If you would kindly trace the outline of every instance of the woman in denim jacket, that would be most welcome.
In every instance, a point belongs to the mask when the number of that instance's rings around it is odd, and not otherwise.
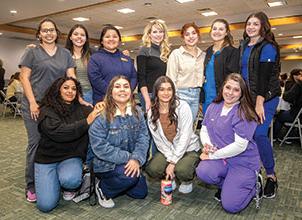
[[[111,208],[115,205],[112,199],[122,194],[126,194],[132,198],[141,199],[147,197],[147,187],[145,178],[141,173],[140,167],[145,163],[149,144],[149,138],[148,131],[142,111],[136,105],[132,94],[129,80],[124,76],[117,76],[112,79],[109,85],[104,102],[105,108],[101,116],[97,118],[90,128],[89,133],[92,150],[95,156],[93,162],[93,166],[96,177],[100,179],[96,184],[96,193],[98,197],[99,204],[105,208]]]

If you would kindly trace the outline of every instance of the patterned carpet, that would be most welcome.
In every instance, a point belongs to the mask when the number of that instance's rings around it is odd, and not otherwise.
[[[125,196],[115,199],[116,207],[112,209],[106,209],[102,208],[98,205],[90,206],[87,200],[78,204],[61,200],[59,205],[54,211],[49,214],[45,214],[40,212],[36,209],[35,204],[31,204],[25,201],[24,190],[24,174],[26,134],[23,122],[20,118],[7,117],[4,119],[0,118],[0,133],[1,137],[0,158],[0,165],[2,169],[0,171],[0,219],[95,219],[180,219],[184,220],[197,219],[287,219],[293,220],[302,219],[302,152],[300,144],[296,143],[292,145],[285,145],[282,147],[275,145],[276,167],[279,183],[279,189],[277,197],[271,200],[263,199],[261,202],[261,209],[257,210],[254,201],[241,213],[234,215],[226,213],[221,207],[219,203],[212,198],[216,190],[212,188],[206,187],[201,183],[197,181],[194,182],[194,191],[188,195],[180,194],[177,190],[173,195],[173,204],[167,207],[162,205],[159,201],[159,183],[153,181],[149,183],[149,194],[145,200],[135,200]]]

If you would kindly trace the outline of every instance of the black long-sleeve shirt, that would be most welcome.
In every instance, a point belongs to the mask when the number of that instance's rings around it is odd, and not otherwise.
[[[49,163],[60,162],[67,159],[75,157],[79,157],[84,160],[86,157],[87,148],[88,144],[88,126],[86,118],[91,111],[90,107],[80,105],[79,103],[69,104],[68,107],[71,113],[68,117],[63,117],[58,114],[50,107],[46,107],[41,109],[41,116],[40,121],[38,127],[41,137],[35,158],[35,162],[40,163]]]
[[[148,92],[151,93],[153,89],[153,86],[156,80],[157,79],[161,76],[165,75],[166,73],[166,69],[167,63],[163,62],[160,58],[160,48],[158,45],[152,44],[151,47],[142,47],[137,57],[137,67],[138,85],[139,89],[142,87],[146,87],[148,88]]]

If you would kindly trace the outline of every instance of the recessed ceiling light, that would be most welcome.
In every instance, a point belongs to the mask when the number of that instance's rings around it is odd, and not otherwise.
[[[210,12],[205,12],[201,13],[202,15],[207,17],[210,16],[214,16],[218,14],[214,11],[208,11]]]
[[[277,28],[276,27],[272,27],[271,30],[276,30]]]
[[[213,16],[218,15],[216,12],[209,8],[205,8],[203,9],[197,9],[197,11],[198,11],[204,16],[208,17],[209,16]]]
[[[282,6],[287,4],[285,0],[280,0],[278,1],[274,0],[270,0],[272,1],[268,1],[267,3],[269,7],[273,7]]]
[[[126,43],[121,43],[122,46],[126,45],[124,44]]]
[[[99,48],[99,46],[97,45],[94,46],[95,48]]]
[[[206,43],[206,41],[202,40],[201,43]]]
[[[124,14],[133,13],[135,12],[135,10],[128,8],[125,8],[117,10],[119,12]]]
[[[278,36],[283,36],[283,33],[279,33]]]
[[[10,10],[10,13],[13,14],[17,14],[17,11],[15,10]]]
[[[4,33],[0,32],[0,36],[1,35]]]
[[[196,0],[174,0],[177,2],[181,3],[185,3],[194,1]]]
[[[296,35],[298,36],[293,36],[294,39],[298,39],[302,38],[302,35]]]
[[[91,18],[80,17],[75,17],[77,18],[72,18],[72,20],[82,22],[91,20],[89,19]]]
[[[118,29],[123,29],[123,27],[121,26],[113,26]]]

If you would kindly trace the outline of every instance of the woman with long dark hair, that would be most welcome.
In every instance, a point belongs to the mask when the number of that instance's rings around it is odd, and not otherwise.
[[[75,24],[70,30],[67,36],[65,47],[66,48],[70,51],[74,60],[76,65],[76,70],[75,68],[77,79],[81,84],[82,89],[83,93],[83,99],[88,102],[92,104],[92,92],[91,85],[88,78],[87,67],[88,63],[91,53],[89,43],[89,37],[87,29],[83,25],[79,24]]]
[[[280,63],[280,58],[279,47],[275,40],[274,35],[271,30],[271,26],[267,15],[262,12],[250,14],[245,23],[245,30],[243,35],[244,39],[240,46],[240,71],[249,88],[256,112],[260,119],[260,123],[255,132],[255,138],[263,165],[266,171],[267,179],[264,191],[264,198],[275,198],[277,187],[277,178],[275,172],[275,165],[273,153],[273,149],[268,136],[268,130],[278,105],[281,92],[279,81]]]
[[[258,173],[260,169],[260,160],[258,150],[254,138],[254,132],[257,126],[258,117],[256,113],[247,86],[242,78],[239,74],[233,73],[228,75],[223,84],[217,97],[209,107],[205,115],[200,133],[200,139],[204,147],[200,156],[201,161],[196,169],[196,173],[199,179],[209,184],[216,185],[219,189],[215,196],[217,200],[221,201],[223,207],[227,212],[236,213],[245,208],[256,194],[256,186],[257,178],[263,178]]]
[[[153,138],[159,152],[157,152],[149,163],[146,168],[146,172],[152,177],[163,179],[171,179],[175,183],[175,179],[181,182],[179,189],[180,192],[185,193],[190,193],[193,188],[192,179],[193,181],[196,166],[199,160],[197,151],[199,151],[200,147],[198,136],[193,133],[193,117],[191,113],[190,106],[185,102],[178,99],[175,87],[171,79],[166,76],[160,76],[155,82],[153,91],[154,101],[151,108],[148,113],[148,124]],[[174,188],[176,184],[173,184]]]
[[[48,18],[45,18],[39,23],[36,35],[40,42],[39,46],[27,48],[20,62],[21,70],[20,79],[25,93],[25,97],[22,101],[22,113],[28,137],[28,145],[27,149],[25,174],[26,188],[26,197],[28,202],[36,202],[34,178],[34,156],[39,143],[40,135],[37,128],[37,120],[39,116],[40,110],[39,106],[43,96],[49,87],[56,79],[65,75],[76,78],[74,70],[75,65],[68,50],[57,45],[58,38],[60,33],[54,21]]]
[[[239,50],[233,46],[233,38],[230,31],[229,23],[224,19],[217,19],[212,22],[211,28],[210,35],[213,41],[213,45],[209,47],[206,51],[206,55],[204,63],[205,69],[204,67],[205,82],[203,86],[204,92],[204,100],[202,108],[204,115],[206,110],[209,105],[216,97],[224,80],[228,74],[239,71]]]
[[[148,192],[145,178],[141,172],[141,167],[145,164],[147,153],[149,146],[149,137],[148,130],[142,110],[137,107],[131,89],[130,82],[125,76],[121,75],[113,78],[108,86],[107,92],[104,101],[105,107],[100,116],[95,121],[89,130],[90,143],[94,154],[93,167],[95,174],[99,179],[96,184],[96,192],[100,206],[107,208],[111,208],[115,206],[113,198],[125,194],[133,198],[142,199],[146,197]]]
[[[87,147],[89,142],[88,137],[88,130],[89,126],[99,114],[98,110],[92,110],[90,107],[79,104],[78,98],[81,94],[81,88],[79,82],[75,79],[71,77],[63,77],[56,80],[51,86],[41,102],[38,129],[41,135],[38,147],[35,156],[35,190],[37,197],[37,208],[43,212],[48,212],[55,208],[59,202],[61,189],[63,189],[63,200],[71,200],[75,197],[76,192],[82,181],[82,166],[83,162],[86,158]]]

